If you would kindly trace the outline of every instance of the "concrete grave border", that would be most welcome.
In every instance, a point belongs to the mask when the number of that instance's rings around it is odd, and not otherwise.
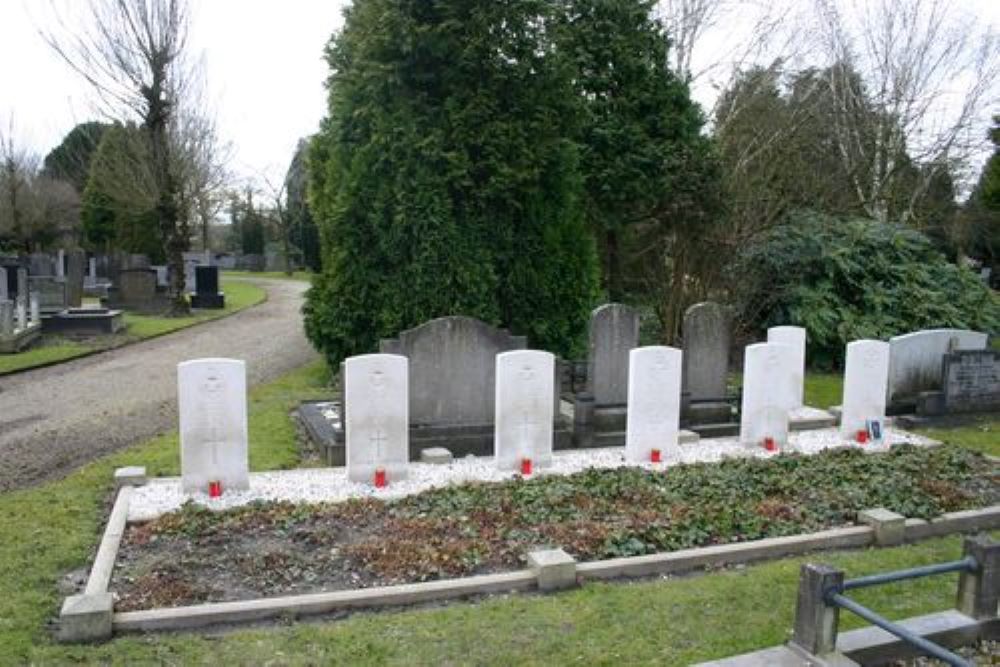
[[[83,594],[66,598],[60,616],[59,640],[69,642],[106,640],[116,632],[145,632],[200,629],[205,627],[354,610],[389,608],[499,593],[540,591],[562,588],[584,581],[673,574],[803,554],[810,552],[877,545],[886,528],[898,530],[898,516],[883,510],[863,512],[868,525],[847,526],[812,533],[696,548],[656,554],[579,563],[560,549],[526,554],[532,569],[408,584],[115,613],[108,587],[125,527],[133,483],[145,484],[145,476],[134,469],[115,475],[121,485]],[[984,508],[948,513],[931,520],[905,519],[902,541],[911,542],[951,534],[1000,528],[1000,504]],[[881,519],[892,522],[892,526],[879,526]]]

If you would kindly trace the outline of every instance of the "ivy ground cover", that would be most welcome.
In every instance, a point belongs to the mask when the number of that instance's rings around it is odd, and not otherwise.
[[[769,459],[732,459],[720,463],[677,466],[662,472],[626,468],[441,488],[390,502],[368,499],[329,504],[260,503],[215,513],[192,504],[153,521],[131,526],[124,539],[112,588],[119,596],[118,611],[419,581],[523,568],[525,552],[541,547],[561,547],[583,561],[804,533],[852,523],[859,510],[880,506],[910,517],[930,518],[948,512],[1000,503],[1000,465],[978,453],[953,447],[924,448],[906,445],[870,455],[856,449],[831,450],[812,456],[784,455]]]

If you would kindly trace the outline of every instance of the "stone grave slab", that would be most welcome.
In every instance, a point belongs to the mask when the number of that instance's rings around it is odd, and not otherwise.
[[[853,439],[858,432],[866,429],[868,420],[884,420],[886,412],[886,390],[888,382],[890,355],[890,343],[874,340],[858,340],[847,344],[846,352],[843,397],[840,430],[843,437]]]
[[[373,354],[351,357],[345,361],[345,396],[348,407],[345,415],[346,451],[346,466],[349,479],[356,482],[374,483],[376,470],[381,469],[385,471],[387,483],[406,478],[409,460],[408,413],[408,360],[404,356],[389,354]]]
[[[246,382],[245,361],[221,358],[205,358],[178,363],[178,392],[182,479],[182,487],[185,493],[207,492],[210,481],[221,481],[223,493],[230,489],[239,490],[249,488]]]
[[[554,406],[553,398],[555,371],[555,358],[551,353],[537,350],[517,350],[497,354],[496,359],[495,458],[497,467],[504,470],[519,470],[521,461],[526,458],[531,459],[532,467],[547,467],[552,462]]]
[[[943,377],[944,408],[946,413],[991,412],[1000,410],[1000,351],[987,350],[961,350],[945,355]]]
[[[631,349],[630,356],[627,428],[625,451],[627,460],[635,462],[649,462],[654,449],[659,450],[664,458],[677,451],[679,431],[682,360],[683,355],[680,349],[663,346],[648,346]]]

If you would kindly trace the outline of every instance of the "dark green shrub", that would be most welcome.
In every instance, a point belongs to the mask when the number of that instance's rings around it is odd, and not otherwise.
[[[1000,329],[1000,300],[970,271],[948,262],[925,236],[909,228],[860,219],[844,220],[810,213],[800,214],[743,250],[732,279],[742,324],[759,336],[768,326],[791,323],[808,329],[809,360],[821,367],[837,365],[842,361],[845,345],[852,340],[867,338],[881,339],[924,328],[959,327],[995,333]]]

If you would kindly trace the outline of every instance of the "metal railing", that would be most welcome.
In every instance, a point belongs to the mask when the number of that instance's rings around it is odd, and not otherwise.
[[[804,563],[801,571],[793,643],[807,653],[819,656],[836,652],[840,609],[844,609],[889,633],[922,653],[936,658],[954,667],[969,667],[972,663],[946,648],[913,631],[902,624],[893,622],[846,595],[848,591],[950,573],[959,573],[957,610],[977,623],[996,621],[1000,602],[1000,542],[995,542],[986,536],[965,538],[963,546],[963,557],[959,560],[847,579],[842,571],[820,564]],[[940,641],[944,635],[935,638]]]
[[[843,594],[844,591],[921,578],[935,575],[958,572],[975,572],[980,566],[971,555],[960,560],[884,573],[848,580],[827,590],[824,595],[825,603],[845,609],[907,642],[929,655],[945,662],[953,667],[972,667],[971,663],[945,648],[926,639],[887,619]]]

